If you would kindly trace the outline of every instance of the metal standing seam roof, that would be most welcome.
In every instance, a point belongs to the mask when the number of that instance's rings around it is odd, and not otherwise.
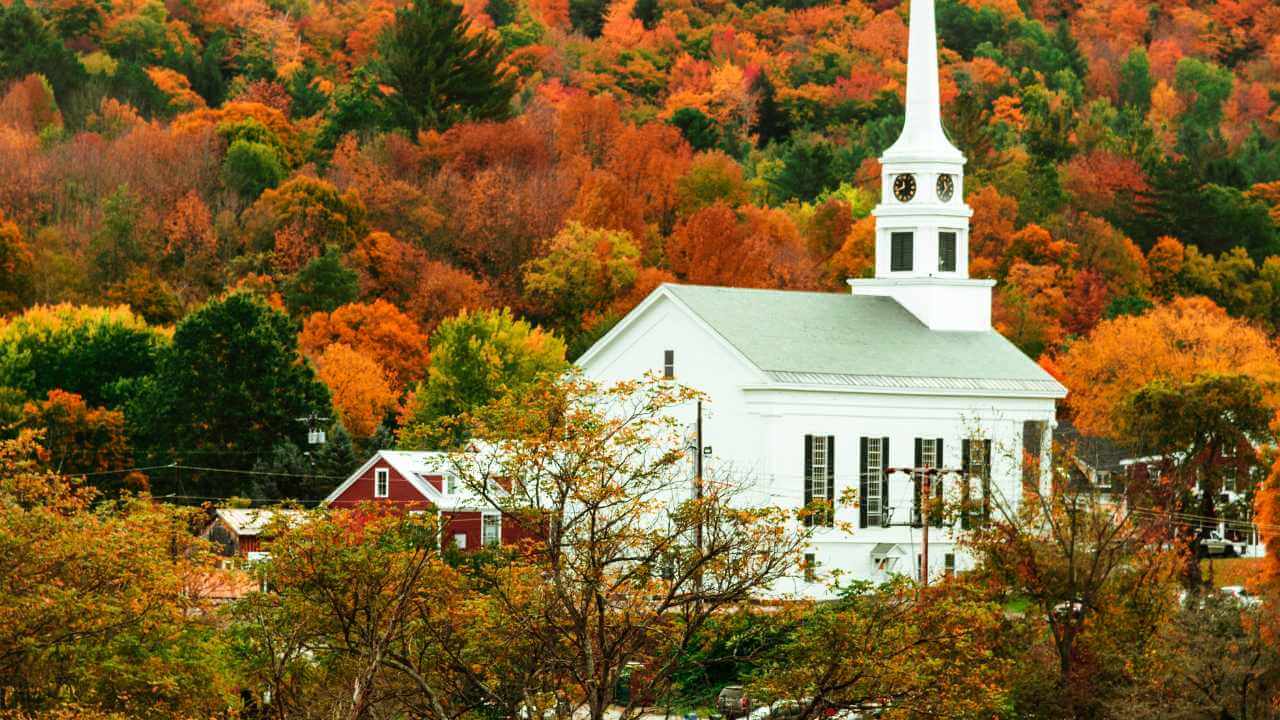
[[[748,289],[669,284],[664,287],[776,383],[804,385],[929,390],[1020,392],[1066,396],[1065,388],[997,331],[957,332],[931,330],[893,298],[850,294]]]
[[[279,517],[287,524],[292,524],[298,522],[305,517],[305,511],[275,508],[220,508],[215,511],[216,516],[221,519],[239,536],[257,536]]]

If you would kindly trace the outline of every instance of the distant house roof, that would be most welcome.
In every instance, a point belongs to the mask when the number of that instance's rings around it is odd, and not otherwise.
[[[430,476],[442,476],[448,474],[452,466],[449,455],[443,452],[378,450],[359,468],[354,471],[344,482],[340,484],[324,499],[323,503],[327,504],[336,500],[376,463],[380,460],[384,461],[415,488],[427,500],[438,506],[443,498],[441,492],[425,479]]]
[[[329,504],[340,498],[344,492],[380,460],[384,461],[419,491],[422,496],[436,508],[442,510],[454,510],[488,508],[490,504],[479,496],[465,483],[459,483],[455,493],[450,494],[428,482],[427,478],[434,476],[444,477],[457,475],[459,468],[455,457],[444,451],[407,451],[379,450],[340,484],[323,500],[321,504]],[[491,452],[492,448],[484,443],[474,441],[466,448],[470,452]],[[494,488],[494,492],[501,492],[501,488]]]
[[[1123,462],[1134,457],[1135,453],[1106,438],[1084,435],[1069,421],[1063,420],[1054,430],[1054,442],[1065,450],[1071,451],[1075,459],[1086,464],[1095,471],[1119,472],[1123,470]]]
[[[776,383],[933,391],[985,391],[1027,393],[1063,398],[1066,389],[998,332],[948,332],[931,330],[892,298],[849,294],[766,290],[668,284],[661,286]]]
[[[304,511],[274,508],[220,508],[215,511],[215,515],[240,537],[251,536],[257,536],[278,517],[282,517],[285,523],[291,524],[298,521],[305,516]]]

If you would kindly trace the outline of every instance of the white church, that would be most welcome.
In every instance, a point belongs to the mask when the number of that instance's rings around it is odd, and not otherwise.
[[[759,503],[795,507],[832,507],[809,518],[814,537],[805,557],[813,571],[795,580],[794,592],[821,596],[828,580],[884,580],[896,573],[919,576],[923,521],[929,522],[928,574],[934,578],[969,564],[955,543],[962,527],[995,507],[1012,507],[1019,501],[1025,455],[1047,457],[1056,401],[1066,397],[1066,389],[991,327],[992,281],[968,278],[969,209],[963,198],[965,157],[949,142],[941,123],[934,2],[911,2],[906,121],[901,137],[882,155],[882,201],[874,211],[877,230],[875,278],[851,280],[849,294],[776,291],[667,284],[657,289],[577,361],[586,376],[603,381],[631,379],[653,371],[705,393],[702,440],[706,478],[733,483]],[[941,468],[933,483],[950,505],[965,508],[954,517],[921,517],[919,477],[906,468]]]

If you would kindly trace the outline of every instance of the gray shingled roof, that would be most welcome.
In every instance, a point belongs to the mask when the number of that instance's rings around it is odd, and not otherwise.
[[[776,383],[935,390],[962,390],[1066,394],[1064,388],[998,332],[934,332],[891,298],[848,294],[763,290],[668,284],[666,288]]]

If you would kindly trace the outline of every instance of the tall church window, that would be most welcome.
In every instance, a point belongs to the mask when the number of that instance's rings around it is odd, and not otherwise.
[[[939,272],[955,272],[957,265],[957,233],[953,231],[944,231],[939,233]]]
[[[893,232],[891,236],[891,265],[890,270],[894,272],[913,270],[913,232]]]
[[[918,469],[928,469],[942,467],[943,443],[942,438],[915,438],[915,460],[914,467]],[[934,473],[930,478],[930,525],[941,527],[943,520],[942,504],[943,498],[943,476]],[[912,520],[914,525],[922,524],[921,514],[922,508],[923,473],[916,473],[914,479],[914,488]]]
[[[861,437],[860,442],[860,480],[859,487],[860,527],[880,527],[888,523],[888,481],[885,471],[889,456],[889,443],[888,438]]]
[[[964,473],[964,483],[962,487],[961,500],[962,509],[961,522],[963,530],[975,527],[989,520],[991,511],[990,487],[991,483],[991,441],[987,439],[964,439],[962,443],[962,458]]]
[[[835,485],[834,480],[835,445],[833,436],[805,435],[805,452],[804,497],[805,505],[810,511],[806,518],[806,526],[833,527]]]

